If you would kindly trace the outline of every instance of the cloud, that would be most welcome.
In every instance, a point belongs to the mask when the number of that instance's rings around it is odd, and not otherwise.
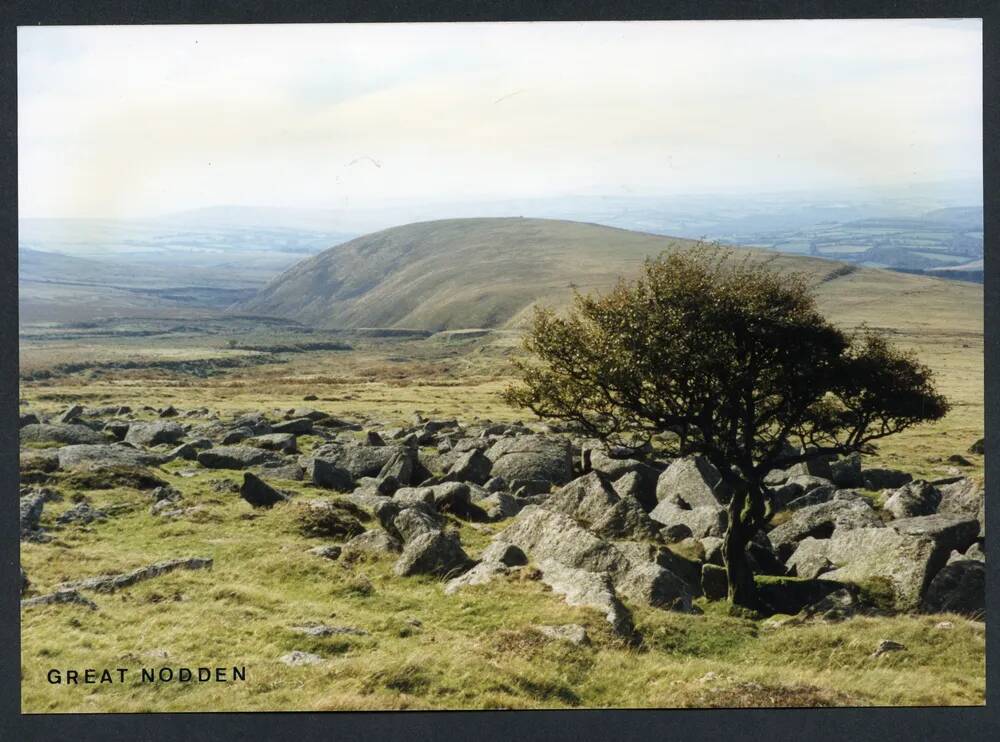
[[[156,213],[220,203],[292,206],[375,206],[387,199],[491,198],[586,193],[663,193],[820,187],[924,180],[981,174],[981,25],[968,21],[841,21],[213,26],[26,28],[19,29],[19,196],[23,216],[110,216]],[[368,156],[382,167],[364,166]]]

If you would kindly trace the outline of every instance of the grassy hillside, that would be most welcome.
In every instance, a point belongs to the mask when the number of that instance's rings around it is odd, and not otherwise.
[[[185,466],[177,461],[157,471],[199,508],[189,519],[165,520],[148,515],[148,497],[124,487],[87,493],[95,508],[122,508],[122,515],[84,528],[61,528],[54,543],[22,545],[22,562],[41,594],[64,580],[123,570],[182,555],[213,557],[212,570],[176,571],[112,595],[89,594],[100,607],[94,612],[73,604],[25,609],[22,620],[22,707],[26,712],[309,711],[400,709],[947,705],[982,705],[985,685],[985,626],[954,615],[857,618],[838,624],[748,620],[727,616],[720,605],[699,601],[706,613],[695,616],[636,606],[633,615],[647,642],[640,650],[621,645],[597,611],[568,606],[529,573],[446,597],[439,579],[394,577],[391,556],[349,563],[319,559],[305,550],[327,542],[297,533],[293,504],[259,512],[217,484],[238,479],[233,473],[199,470],[195,476],[181,476]],[[141,668],[217,666],[246,666],[246,683],[133,683]],[[50,668],[133,668],[127,684],[58,686],[47,684],[43,670]],[[583,624],[592,640],[581,647],[546,638],[534,627],[568,622]],[[452,519],[469,554],[478,555],[502,524],[474,525]],[[316,622],[352,628],[356,633],[317,638],[302,636],[294,627]],[[286,667],[278,658],[294,649],[320,655],[323,663],[304,667]],[[72,487],[62,487],[67,499],[46,509],[45,526],[55,529],[54,518],[71,506]],[[886,637],[901,642],[909,649],[872,659],[872,650]],[[282,481],[279,485],[308,499],[318,492],[300,483]]]
[[[621,276],[635,276],[645,257],[691,245],[690,241],[576,222],[512,218],[446,220],[405,225],[364,236],[301,262],[271,282],[252,299],[234,307],[237,312],[283,317],[319,327],[408,327],[432,330],[517,326],[536,302],[559,305],[568,302],[575,288],[583,292],[608,288]],[[825,311],[835,320],[854,325],[863,321],[896,329],[925,330],[933,326],[981,334],[982,288],[927,278],[858,267],[832,261],[760,250],[749,252],[761,259],[771,260],[783,270],[803,271],[812,276]]]

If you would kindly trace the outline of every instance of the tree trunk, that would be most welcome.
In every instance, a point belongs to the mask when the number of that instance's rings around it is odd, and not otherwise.
[[[726,568],[728,584],[728,597],[733,605],[755,610],[758,606],[757,590],[752,570],[747,557],[746,548],[754,533],[754,519],[744,511],[748,493],[746,487],[740,487],[734,493],[728,509],[729,522],[723,545],[723,557]]]

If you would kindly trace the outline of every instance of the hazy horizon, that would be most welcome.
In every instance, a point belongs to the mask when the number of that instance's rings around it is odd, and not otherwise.
[[[981,21],[961,20],[658,22],[346,25],[57,27],[18,29],[19,197],[21,218],[140,218],[211,207],[353,210],[558,198],[704,196],[898,188],[935,182],[982,181]]]

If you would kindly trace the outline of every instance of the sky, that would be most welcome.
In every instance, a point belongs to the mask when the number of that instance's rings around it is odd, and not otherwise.
[[[19,209],[21,217],[144,217],[216,205],[368,209],[389,203],[592,195],[633,196],[851,188],[982,176],[982,41],[980,20],[948,20],[801,21],[26,27],[18,31]]]

